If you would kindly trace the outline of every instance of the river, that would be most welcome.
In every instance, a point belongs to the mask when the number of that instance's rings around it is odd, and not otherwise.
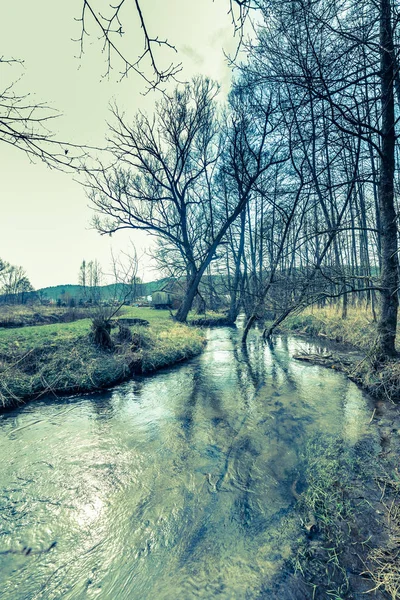
[[[229,599],[268,599],[268,589],[293,551],[293,539],[300,534],[292,483],[296,480],[301,489],[309,445],[324,439],[339,439],[350,448],[365,436],[372,410],[370,399],[341,373],[293,361],[292,354],[312,347],[310,342],[278,336],[273,346],[263,345],[254,332],[247,352],[242,352],[237,331],[232,328],[211,329],[205,353],[189,362],[127,383],[106,392],[60,400],[48,398],[0,416],[0,451],[3,458],[0,471],[0,595],[3,600],[125,600],[214,598]]]

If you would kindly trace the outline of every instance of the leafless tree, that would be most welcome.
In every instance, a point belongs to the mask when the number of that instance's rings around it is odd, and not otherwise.
[[[257,119],[251,117],[242,101],[237,98],[229,117],[230,127],[224,130],[218,117],[215,99],[218,87],[207,79],[196,78],[181,90],[176,89],[172,98],[163,98],[157,106],[155,118],[151,119],[142,113],[137,116],[133,125],[129,125],[124,116],[115,111],[116,123],[111,130],[110,148],[115,162],[111,168],[99,167],[98,171],[89,173],[88,186],[91,200],[99,216],[94,223],[101,233],[111,233],[124,228],[142,229],[163,239],[178,251],[186,270],[187,282],[185,297],[175,317],[180,321],[185,321],[205,270],[213,259],[230,226],[245,208],[257,179],[280,158],[275,151],[267,150],[267,141],[274,131],[272,100],[263,107],[259,106]],[[220,174],[234,182],[235,192],[228,197],[221,195]]]
[[[129,251],[116,256],[112,254],[111,273],[113,292],[112,296],[106,301],[102,296],[100,284],[104,276],[103,272],[97,260],[88,262],[88,281],[93,284],[92,288],[95,292],[94,301],[90,310],[90,315],[92,322],[92,332],[94,342],[101,347],[111,350],[114,348],[114,343],[110,335],[113,319],[120,312],[122,307],[131,300],[135,293],[137,282],[137,276],[139,264],[135,248],[132,245]]]
[[[0,260],[0,294],[2,295],[5,302],[18,304],[24,302],[24,297],[26,293],[33,291],[34,288],[29,280],[26,272],[24,268],[20,266],[15,266]]]
[[[340,2],[333,0],[286,2],[264,0],[258,3],[259,15],[258,42],[247,45],[252,59],[243,68],[253,81],[267,88],[274,87],[280,97],[283,114],[290,112],[297,118],[300,144],[295,154],[305,156],[310,179],[307,187],[316,199],[313,219],[306,218],[303,225],[309,229],[306,235],[307,243],[302,254],[295,250],[301,265],[313,260],[326,282],[337,289],[328,291],[333,295],[343,296],[343,312],[345,316],[348,294],[360,289],[371,296],[367,289],[380,291],[381,307],[378,323],[379,353],[383,356],[395,354],[395,345],[398,301],[398,253],[396,208],[394,195],[396,138],[395,133],[394,90],[398,75],[397,51],[398,47],[396,6],[385,0],[376,3],[369,0]],[[347,182],[353,182],[351,199],[346,196],[347,210],[337,222],[342,209],[340,186],[348,186]],[[373,282],[371,274],[380,267],[380,280]],[[335,230],[329,250],[325,251],[327,240]],[[371,256],[376,258],[379,264],[369,263]],[[325,258],[325,266],[319,261],[322,253]],[[354,178],[351,174],[356,165],[358,170]]]

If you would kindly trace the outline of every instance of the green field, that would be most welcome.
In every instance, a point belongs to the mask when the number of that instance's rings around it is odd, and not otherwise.
[[[52,344],[64,341],[70,341],[90,333],[91,325],[91,318],[85,318],[69,323],[58,323],[46,325],[40,325],[10,329],[0,328],[0,352],[2,352],[11,345],[18,347],[22,350],[28,350],[33,347],[39,346],[45,344]],[[124,317],[139,318],[147,320],[153,325],[163,323],[164,327],[170,327],[173,323],[169,311],[163,310],[156,310],[149,308],[143,308],[125,307],[119,312],[118,317]]]

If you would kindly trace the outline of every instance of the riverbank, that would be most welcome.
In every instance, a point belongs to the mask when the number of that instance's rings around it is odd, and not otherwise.
[[[325,581],[323,594],[335,592],[338,598],[363,598],[366,593],[375,598],[400,598],[400,558],[398,550],[400,537],[400,475],[398,459],[400,455],[400,413],[396,403],[400,398],[400,362],[393,359],[382,365],[374,362],[374,346],[376,338],[376,326],[372,314],[364,309],[349,309],[348,319],[342,319],[340,313],[331,308],[319,309],[314,308],[290,317],[281,328],[284,332],[316,337],[329,344],[323,353],[296,355],[297,359],[342,371],[376,399],[370,420],[371,434],[351,457],[344,454],[341,447],[313,450],[314,460],[307,476],[307,488],[299,497],[299,508],[309,529],[299,551],[297,567],[307,582],[321,591],[320,581]],[[316,598],[325,596],[315,593]]]
[[[1,418],[3,454],[8,456],[1,485],[8,495],[3,513],[16,528],[6,527],[2,549],[32,548],[32,554],[58,543],[54,551],[42,554],[40,574],[36,562],[14,553],[2,556],[2,584],[10,571],[9,586],[2,585],[4,599],[14,600],[16,588],[20,597],[34,597],[39,587],[48,597],[68,591],[75,599],[98,592],[106,598],[159,597],[164,592],[171,597],[268,598],[272,600],[346,598],[345,594],[332,594],[343,582],[337,582],[333,546],[324,542],[322,531],[330,512],[340,520],[345,533],[349,516],[340,507],[351,472],[353,449],[362,465],[372,448],[363,444],[373,406],[368,399],[339,373],[298,364],[291,358],[295,347],[306,350],[310,342],[279,337],[271,347],[264,346],[257,332],[251,333],[249,353],[242,350],[239,331],[225,328],[208,331],[208,347],[204,355],[180,367],[122,385],[109,392],[68,399],[68,407],[59,402],[38,402]],[[295,553],[299,546],[299,553],[314,554],[308,565],[314,569],[320,556],[319,572],[308,574]],[[14,494],[16,472],[21,479],[21,493]],[[351,552],[360,550],[352,538],[347,546]],[[300,568],[305,570],[307,585],[299,581]],[[100,574],[88,586],[88,572]],[[109,563],[109,548],[119,548]],[[319,529],[314,535],[311,512]],[[362,481],[353,496],[364,489]],[[13,566],[20,557],[22,569]],[[195,586],[186,586],[193,576]],[[362,505],[363,517],[369,504]],[[366,590],[373,582],[364,581]]]
[[[91,319],[83,319],[70,323],[61,323],[10,329],[0,329],[0,411],[49,394],[62,395],[100,390],[121,382],[136,373],[147,373],[188,359],[200,353],[204,347],[205,337],[201,330],[176,323],[171,319],[168,311],[129,308],[122,316],[147,320],[149,325],[125,325],[124,336],[118,329],[112,330],[113,350],[103,350],[94,344],[91,334]]]
[[[309,336],[318,337],[325,341],[332,341],[338,343],[331,356],[303,357],[304,360],[310,360],[327,367],[334,368],[342,371],[375,398],[396,402],[400,401],[400,361],[396,359],[388,360],[383,363],[378,363],[375,358],[375,351],[377,336],[376,324],[370,311],[361,307],[349,308],[347,319],[341,319],[341,313],[332,307],[322,309],[310,308],[299,314],[290,316],[281,326],[281,331]]]

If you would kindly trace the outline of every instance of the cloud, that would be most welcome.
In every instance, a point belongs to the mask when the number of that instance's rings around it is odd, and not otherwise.
[[[229,27],[225,26],[216,30],[213,34],[208,37],[209,44],[212,48],[219,49],[227,47],[232,47],[238,42],[234,36],[233,31],[233,27]]]
[[[188,45],[184,45],[183,47],[182,45],[181,51],[184,55],[188,56],[197,66],[202,66],[204,63],[204,57],[192,47]]]

